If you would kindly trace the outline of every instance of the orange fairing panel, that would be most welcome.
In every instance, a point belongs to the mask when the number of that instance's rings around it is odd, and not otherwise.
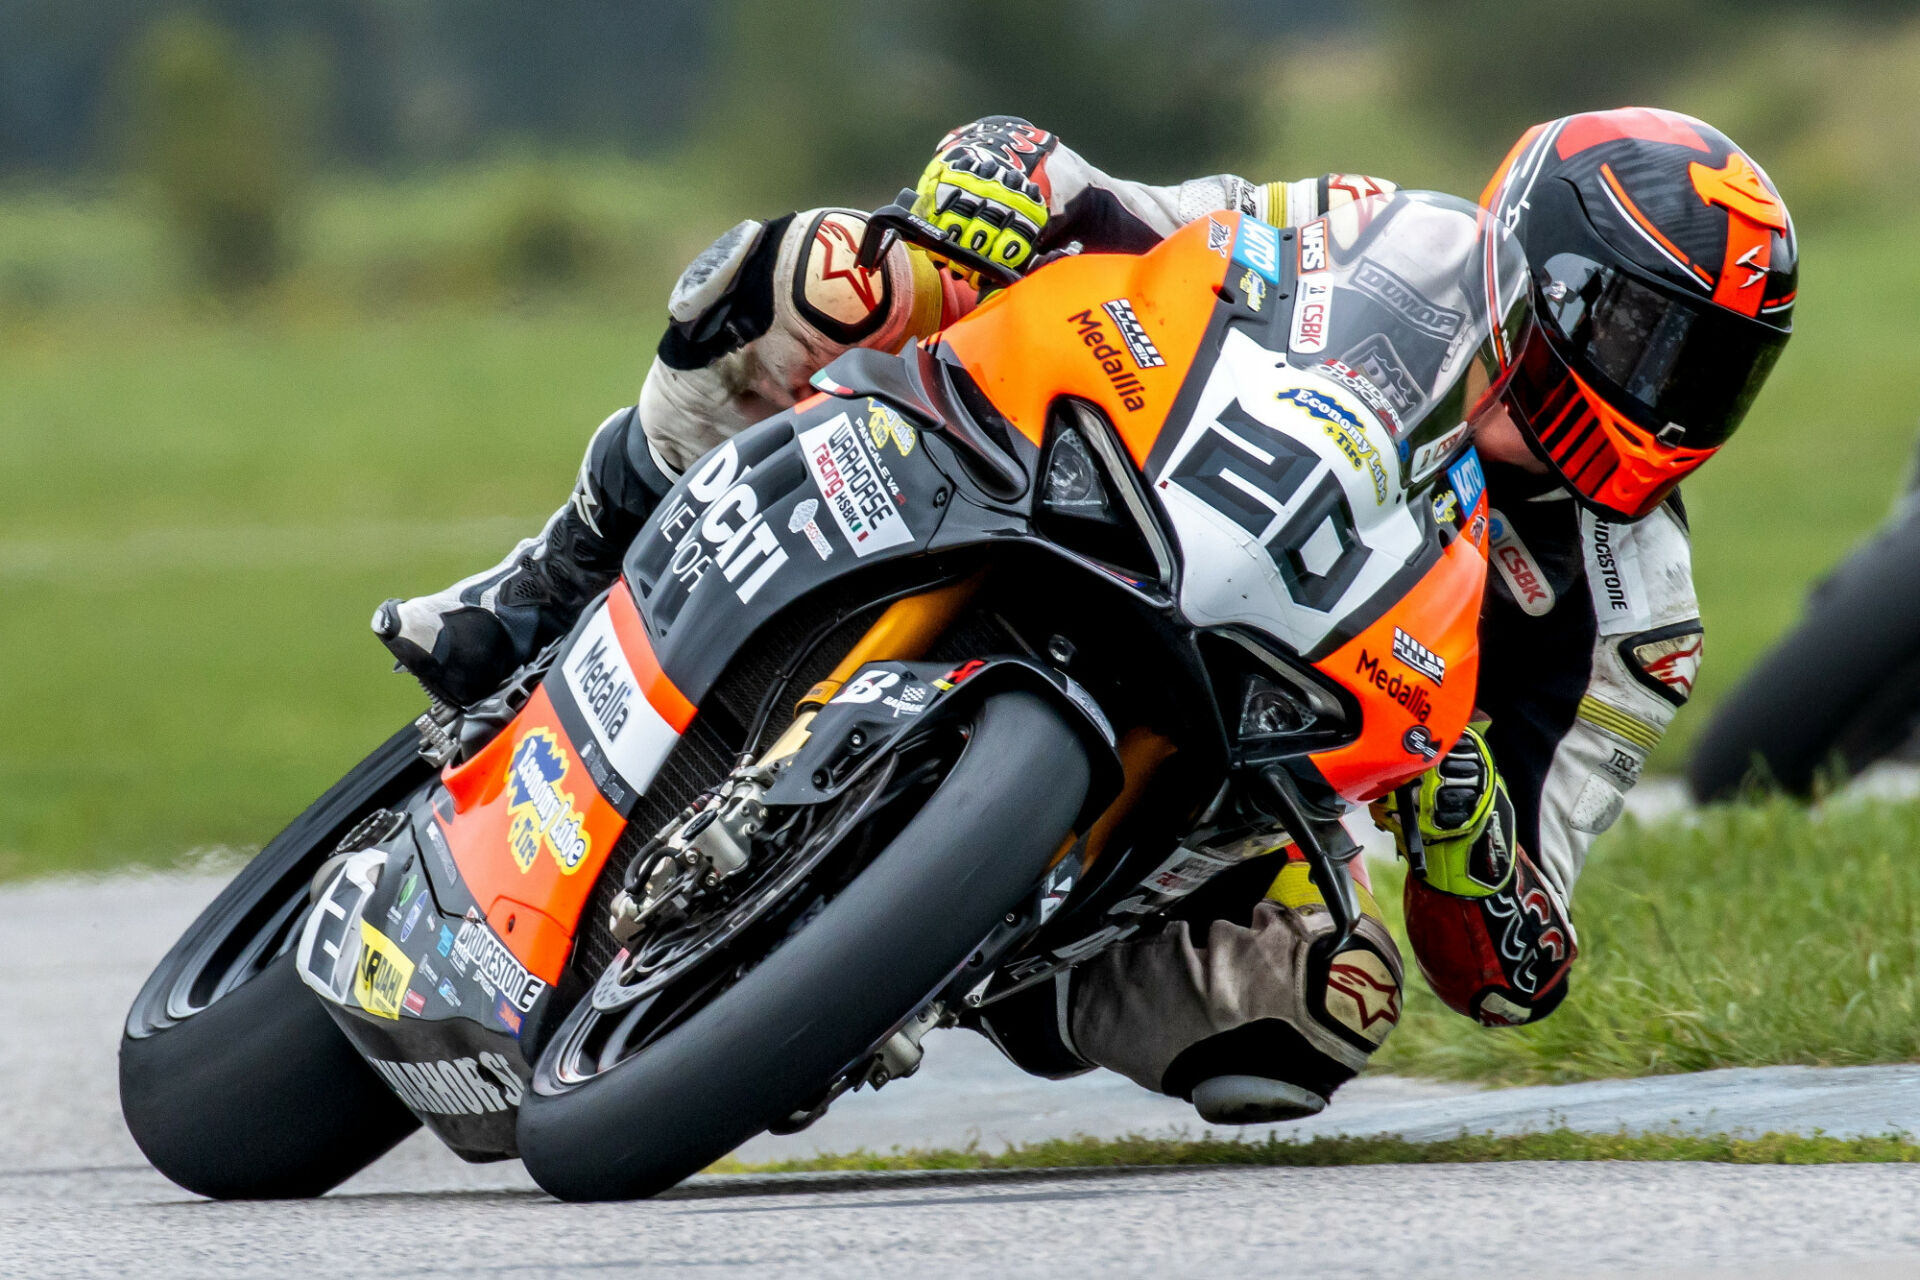
[[[618,767],[637,757],[622,739],[610,737],[601,705],[588,701],[603,684],[625,682],[641,696],[613,728],[618,733],[652,732],[661,742],[645,753],[656,769],[672,740],[689,725],[695,710],[661,670],[627,588],[619,583],[513,722],[474,757],[442,775],[455,811],[442,827],[462,877],[493,928],[530,972],[550,983],[558,981],[589,893],[627,822],[601,793],[580,753],[589,745]],[[592,742],[575,742],[554,703],[555,696],[572,700]],[[603,631],[618,640],[617,656],[605,645],[589,645]],[[585,684],[573,669],[576,659],[592,669]],[[637,790],[651,779],[626,776]]]
[[[941,336],[999,410],[1036,445],[1043,439],[1047,409],[1057,396],[1075,396],[1099,405],[1116,425],[1136,463],[1144,464],[1202,341],[1217,300],[1240,215],[1223,213],[1198,219],[1145,255],[1084,254],[1054,262],[991,298]]]
[[[1368,802],[1415,778],[1454,744],[1472,717],[1478,681],[1478,623],[1486,576],[1486,498],[1481,495],[1465,528],[1428,572],[1394,608],[1345,645],[1314,665],[1354,694],[1361,706],[1363,731],[1355,743],[1310,757],[1335,791],[1351,801]]]

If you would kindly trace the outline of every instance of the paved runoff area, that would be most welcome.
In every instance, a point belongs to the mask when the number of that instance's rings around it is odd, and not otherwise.
[[[1846,1273],[1853,1280],[1920,1274],[1920,1166],[1764,1167],[1621,1163],[975,1174],[824,1175],[702,1178],[655,1202],[607,1206],[558,1205],[538,1192],[515,1163],[467,1166],[420,1134],[330,1196],[306,1203],[210,1204],[178,1190],[147,1167],[118,1119],[115,1057],[122,1014],[148,970],[221,882],[206,875],[147,875],[0,886],[0,916],[12,925],[9,1034],[0,1039],[0,1277],[589,1276],[666,1271],[762,1277],[873,1274],[902,1267],[933,1276],[1233,1275],[1677,1277],[1782,1280]],[[1503,1091],[1363,1077],[1324,1114],[1289,1133],[1397,1133],[1414,1138],[1557,1127],[1868,1133],[1920,1130],[1920,1066],[1830,1071],[1796,1068]],[[930,1038],[923,1072],[873,1095],[853,1095],[806,1134],[751,1142],[740,1155],[756,1162],[826,1150],[1018,1142],[1074,1134],[1200,1132],[1188,1108],[1101,1073],[1061,1083],[1028,1080],[970,1034],[949,1032]]]

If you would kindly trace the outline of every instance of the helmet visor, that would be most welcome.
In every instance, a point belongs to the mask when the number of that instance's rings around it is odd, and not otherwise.
[[[1702,296],[1686,296],[1649,284],[1643,278],[1578,252],[1559,252],[1548,258],[1537,273],[1539,312],[1571,366],[1622,412],[1645,427],[1662,446],[1706,449],[1721,445],[1739,425],[1786,344],[1788,332],[1731,312]]]

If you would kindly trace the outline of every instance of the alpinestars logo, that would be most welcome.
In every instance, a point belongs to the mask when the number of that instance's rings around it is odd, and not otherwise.
[[[1124,298],[1106,302],[1102,308],[1112,319],[1137,366],[1142,369],[1164,367],[1165,361],[1136,315],[1129,300]]]
[[[1415,671],[1427,676],[1437,685],[1443,684],[1446,670],[1446,660],[1420,643],[1403,630],[1396,627],[1393,634],[1392,653],[1395,658]]]

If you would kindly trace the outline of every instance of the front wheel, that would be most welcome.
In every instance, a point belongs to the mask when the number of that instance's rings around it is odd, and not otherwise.
[[[796,918],[783,939],[751,963],[732,963],[727,973],[690,997],[699,1005],[655,1036],[638,1032],[642,1008],[600,1010],[591,997],[577,1004],[543,1053],[518,1120],[519,1149],[526,1168],[542,1187],[564,1200],[604,1200],[654,1195],[699,1170],[772,1124],[805,1109],[953,973],[1002,918],[1035,888],[1085,799],[1091,773],[1084,747],[1058,714],[1032,694],[1009,692],[985,700],[953,765],[921,807],[845,887]]]
[[[297,974],[293,947],[309,908],[308,889],[317,868],[358,818],[406,793],[431,774],[416,752],[417,736],[410,727],[387,741],[289,825],[212,902],[157,966],[129,1011],[120,1052],[120,1094],[124,1120],[140,1148],[161,1173],[188,1190],[214,1198],[282,1198],[320,1195],[380,1156],[419,1124],[362,1058]]]

